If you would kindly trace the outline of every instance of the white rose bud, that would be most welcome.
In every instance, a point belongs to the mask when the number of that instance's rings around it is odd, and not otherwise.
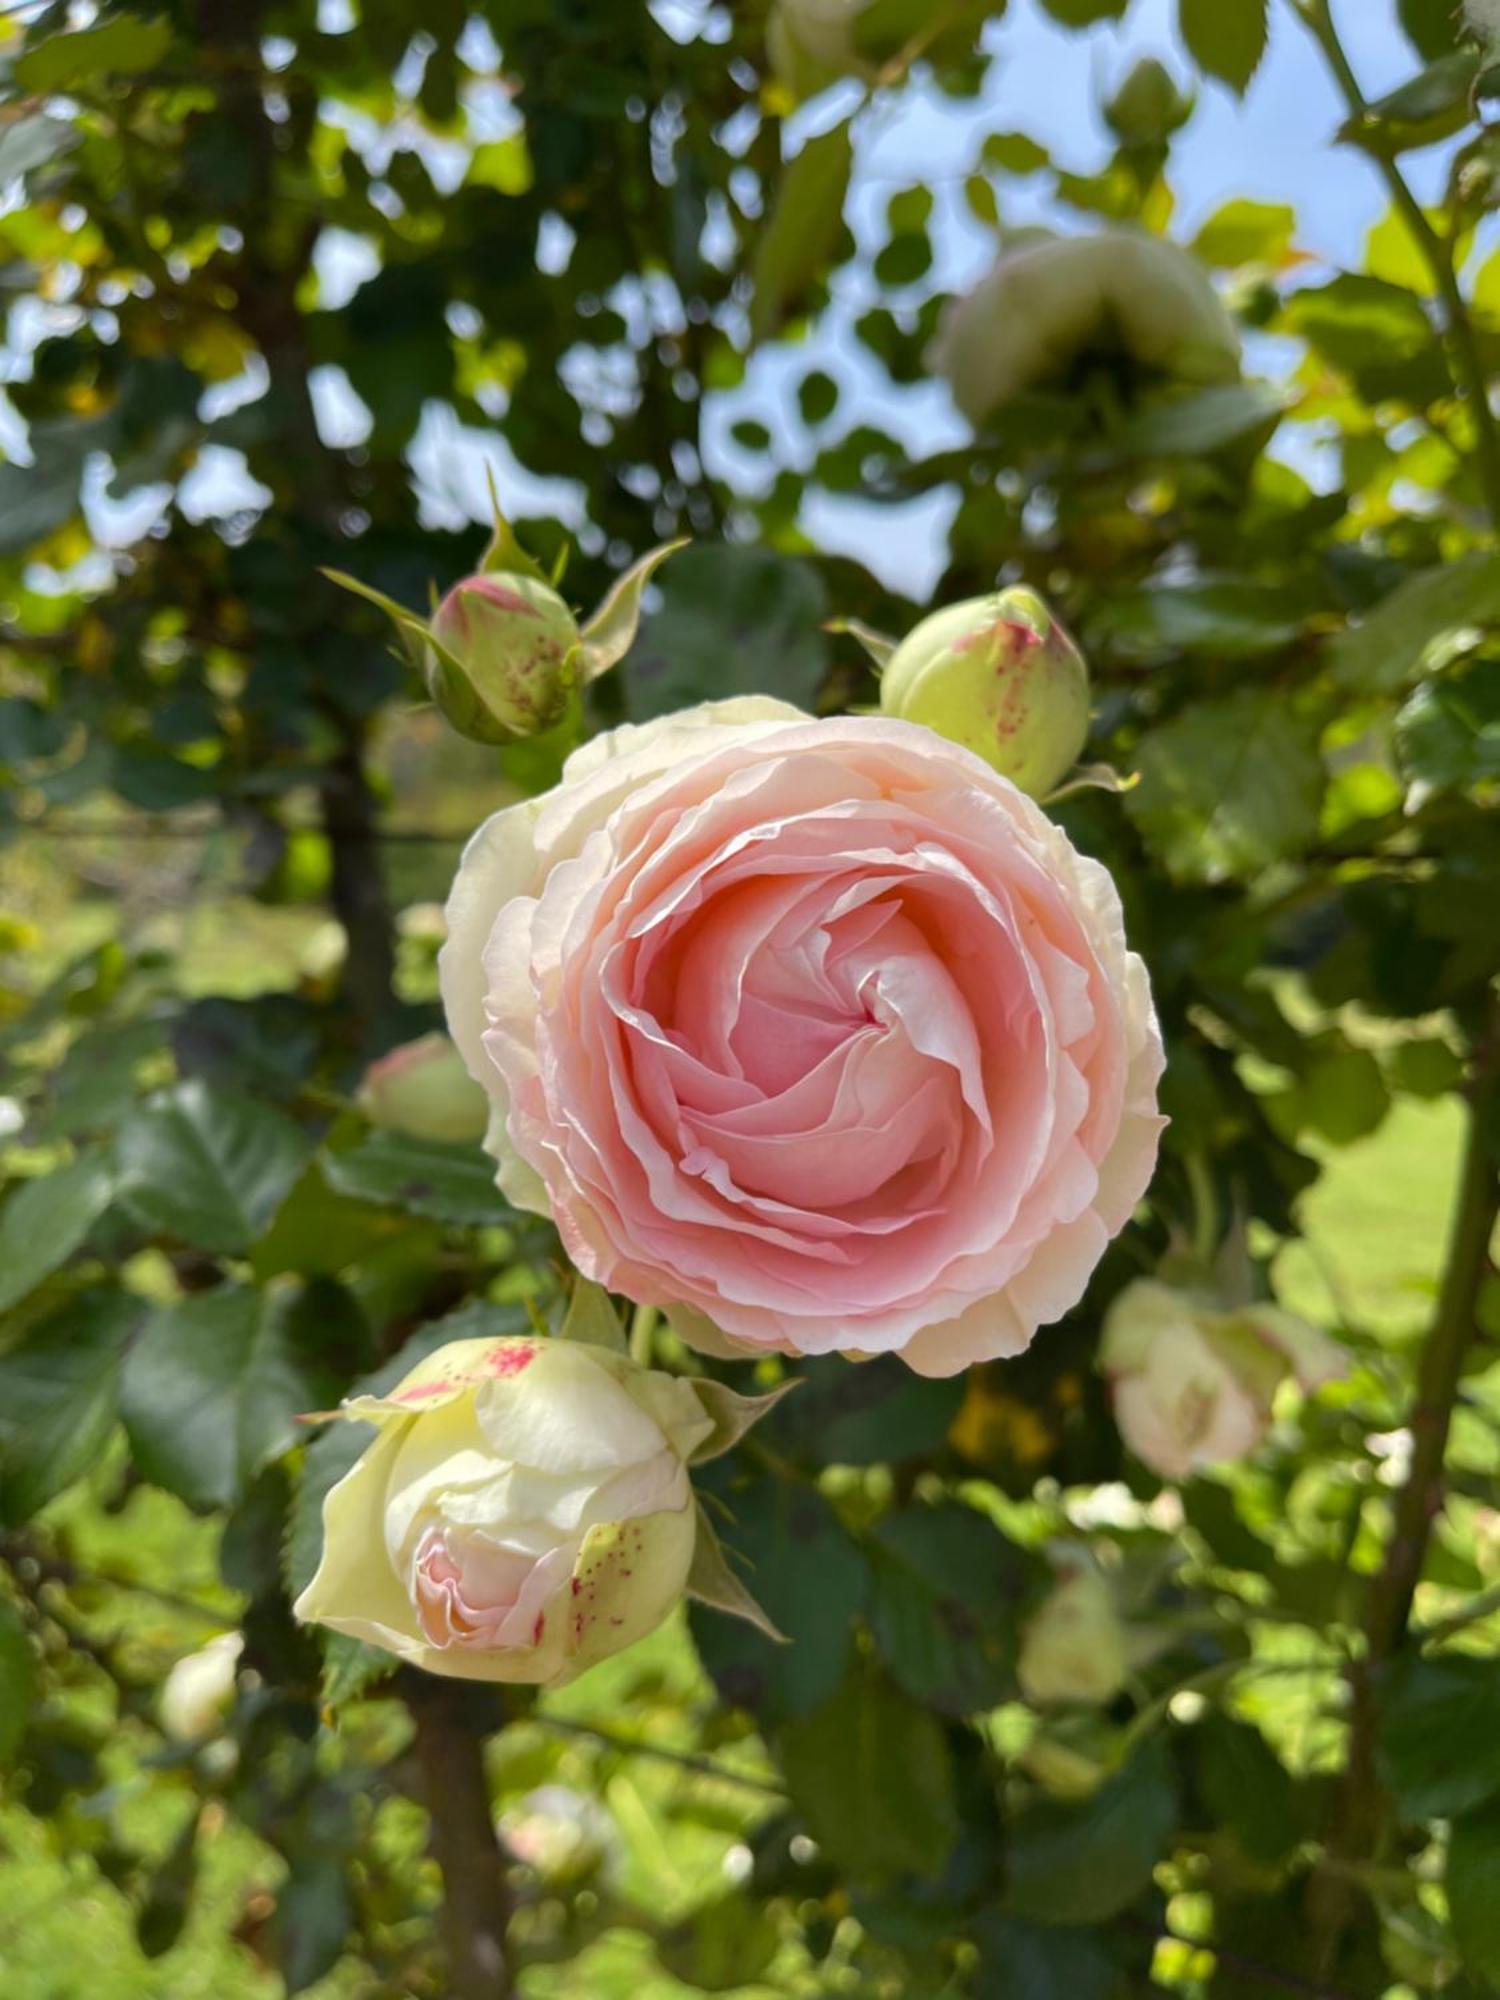
[[[1121,1690],[1130,1670],[1133,1656],[1130,1636],[1118,1613],[1108,1580],[1094,1568],[1079,1568],[1059,1581],[1024,1627],[1017,1669],[1022,1690],[1029,1700],[1041,1704],[1071,1702],[1104,1705]]]
[[[691,1586],[696,1596],[755,1617],[695,1508],[686,1464],[725,1448],[765,1405],[704,1383],[641,1368],[622,1353],[574,1339],[509,1337],[452,1342],[425,1360],[384,1396],[354,1396],[338,1414],[378,1425],[378,1436],[323,1503],[323,1559],[294,1609],[301,1620],[322,1623],[440,1674],[493,1681],[559,1684],[653,1631]]]
[[[1074,370],[1091,359],[1121,358],[1137,371],[1192,385],[1213,385],[1237,378],[1240,352],[1238,335],[1204,268],[1191,254],[1168,241],[1134,230],[1111,227],[1086,236],[1062,237],[1035,230],[1004,253],[971,293],[949,306],[932,351],[932,365],[947,379],[961,411],[977,427],[1019,396],[1050,386],[1065,385]]]
[[[218,1635],[196,1651],[177,1660],[166,1676],[158,1702],[158,1717],[165,1732],[176,1741],[195,1744],[214,1733],[233,1705],[238,1664],[243,1648],[242,1634],[235,1632]]]
[[[1131,1451],[1163,1478],[1183,1479],[1202,1468],[1241,1459],[1256,1448],[1269,1428],[1276,1391],[1291,1378],[1307,1392],[1344,1373],[1344,1357],[1336,1345],[1307,1323],[1274,1305],[1253,1304],[1226,1311],[1202,1295],[1149,1280],[1136,1280],[1115,1297],[1105,1317],[1099,1361],[1110,1382],[1116,1420]]]
[[[881,709],[885,714],[924,725],[975,753],[1031,797],[1044,798],[1075,763],[1087,735],[1090,700],[1088,671],[1080,650],[1036,593],[1022,586],[941,609],[920,623],[894,650],[881,675]]]
[[[481,1086],[475,1083],[452,1041],[445,1034],[433,1033],[396,1048],[369,1067],[356,1094],[356,1104],[373,1125],[419,1138],[458,1143],[483,1139],[488,1120],[488,1099]]]

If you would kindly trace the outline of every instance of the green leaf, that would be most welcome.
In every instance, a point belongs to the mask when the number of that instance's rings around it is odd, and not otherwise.
[[[796,309],[829,262],[838,241],[854,156],[848,119],[811,139],[785,168],[773,204],[757,244],[752,265],[751,333],[756,344],[773,336]]]
[[[1048,1925],[1035,1925],[990,1910],[975,1925],[975,1940],[981,1953],[972,1984],[973,2000],[1121,2000],[1129,1990],[1124,1973],[1109,1957],[1097,1937]]]
[[[1288,299],[1280,323],[1286,330],[1305,339],[1322,358],[1349,375],[1365,400],[1402,399],[1420,408],[1451,393],[1450,380],[1432,322],[1422,300],[1406,288],[1363,273],[1345,273],[1325,285],[1302,288]]]
[[[777,1646],[746,1624],[692,1611],[692,1631],[704,1664],[727,1702],[772,1717],[806,1714],[833,1695],[849,1652],[854,1622],[864,1602],[869,1574],[860,1550],[819,1493],[778,1479],[759,1478],[744,1486],[730,1483],[738,1461],[729,1457],[696,1482],[700,1491],[721,1496],[729,1513],[724,1535],[732,1559],[743,1559],[745,1581],[773,1624],[794,1643]]]
[[[1369,104],[1366,110],[1341,127],[1339,136],[1386,156],[1437,143],[1459,131],[1472,117],[1473,92],[1482,62],[1476,50],[1463,49],[1446,52],[1405,83]]]
[[[773,695],[805,707],[811,704],[826,669],[826,641],[820,629],[827,610],[822,580],[808,565],[766,549],[720,545],[692,547],[662,575],[660,608],[647,619],[626,666],[630,713],[640,721],[704,700],[746,694]]]
[[[1080,1806],[1043,1799],[1012,1822],[1003,1910],[1042,1923],[1089,1925],[1108,1922],[1146,1890],[1178,1818],[1166,1755],[1160,1744],[1149,1744]]]
[[[1211,883],[1254,875],[1273,862],[1298,854],[1316,834],[1324,776],[1310,733],[1274,691],[1246,687],[1224,698],[1198,703],[1144,736],[1135,755],[1141,783],[1124,797],[1125,810],[1177,880]]]
[[[0,129],[0,188],[63,155],[78,143],[80,135],[72,125],[62,119],[46,115],[31,115],[19,118]]]
[[[129,1331],[141,1313],[140,1303],[121,1292],[99,1290],[75,1298],[0,1359],[0,1521],[23,1522],[96,1464],[114,1422],[122,1353]]]
[[[82,1243],[111,1200],[114,1176],[106,1157],[96,1152],[81,1155],[66,1165],[21,1185],[9,1198],[0,1214],[0,1311],[9,1309],[64,1263]]]
[[[1271,384],[1247,382],[1219,386],[1189,394],[1163,398],[1143,406],[1121,429],[1114,440],[1117,449],[1128,456],[1200,456],[1258,432],[1260,446],[1268,441],[1288,406],[1284,391]]]
[[[1071,29],[1080,29],[1108,19],[1120,19],[1124,14],[1130,0],[1041,0],[1044,11],[1060,24]]]
[[[1300,635],[1304,621],[1286,590],[1266,587],[1242,578],[1218,575],[1189,583],[1152,585],[1119,596],[1093,613],[1088,629],[1094,644],[1105,644],[1126,659],[1145,664],[1168,659],[1179,653],[1203,653],[1220,658],[1257,657],[1283,649]]]
[[[1268,0],[1178,0],[1178,28],[1191,56],[1203,71],[1228,83],[1238,94],[1243,95],[1264,56],[1268,35]]]
[[[1257,1728],[1215,1710],[1209,1710],[1191,1734],[1198,1786],[1216,1821],[1233,1829],[1246,1855],[1253,1861],[1271,1866],[1288,1854],[1307,1833],[1293,1780]]]
[[[1402,27],[1420,56],[1430,61],[1453,49],[1462,21],[1462,9],[1450,0],[1397,0],[1397,13]]]
[[[330,1287],[266,1290],[228,1284],[151,1316],[131,1350],[125,1368],[120,1403],[136,1462],[143,1475],[198,1509],[225,1506],[241,1497],[258,1472],[299,1438],[298,1415],[329,1406],[343,1385],[328,1359],[331,1329],[325,1318]]]
[[[1417,679],[1430,652],[1453,644],[1469,628],[1484,628],[1500,623],[1500,557],[1488,550],[1476,550],[1452,563],[1408,577],[1357,624],[1349,628],[1329,650],[1333,669],[1341,686],[1364,693],[1389,692]]]
[[[1500,1984],[1500,1898],[1495,1889],[1500,1880],[1500,1805],[1492,1804],[1481,1812],[1465,1815],[1454,1822],[1450,1838],[1445,1883],[1454,1935],[1465,1966],[1480,1979]]]
[[[1403,771],[1428,792],[1464,789],[1500,780],[1500,661],[1484,658],[1453,674],[1429,680],[1420,685],[1395,719],[1395,740]]]
[[[171,29],[165,20],[120,13],[82,31],[49,36],[23,53],[14,66],[15,82],[25,91],[43,95],[85,88],[97,79],[109,75],[137,75],[157,65],[171,46]]]
[[[0,1599],[0,1769],[14,1757],[24,1736],[35,1693],[35,1671],[30,1639],[18,1611],[7,1601]]]
[[[774,1643],[786,1643],[786,1635],[780,1632],[728,1562],[716,1532],[701,1502],[696,1502],[697,1533],[691,1567],[686,1586],[688,1595],[704,1605],[744,1620]]]
[[[736,1889],[711,1901],[655,1939],[656,1954],[664,1968],[694,1994],[739,1993],[759,1987],[781,1948],[780,1931],[765,1907]]]
[[[1381,1692],[1377,1754],[1381,1775],[1411,1825],[1460,1813],[1500,1795],[1500,1674],[1491,1660],[1451,1655],[1403,1662]]]
[[[867,1465],[930,1454],[941,1449],[964,1398],[962,1378],[933,1379],[917,1376],[890,1355],[852,1366],[840,1356],[815,1359],[799,1368],[800,1393],[777,1412],[772,1429],[781,1447],[811,1457],[819,1464]]]
[[[1241,197],[1223,204],[1201,227],[1191,247],[1200,260],[1218,268],[1235,269],[1247,263],[1279,264],[1289,252],[1296,223],[1295,210],[1289,205],[1268,203]]]
[[[320,1167],[331,1188],[345,1196],[459,1226],[502,1226],[517,1218],[495,1185],[494,1164],[478,1145],[421,1139],[394,1131],[375,1131],[350,1150],[324,1152]]]
[[[1013,1645],[1014,1609],[1024,1584],[1018,1553],[983,1515],[955,1502],[932,1506],[912,1505],[884,1519],[872,1538],[870,1624],[880,1653],[897,1681],[921,1703],[960,1717],[996,1705],[1007,1692]]]
[[[779,1743],[780,1761],[790,1796],[817,1842],[841,1869],[860,1881],[878,1881],[906,1873],[932,1878],[940,1874],[960,1831],[949,1743],[940,1722],[910,1701],[869,1662],[856,1660],[840,1686],[822,1708],[784,1727]]]
[[[584,682],[595,681],[623,658],[635,640],[640,617],[642,596],[654,572],[667,558],[688,545],[687,538],[680,538],[649,551],[618,578],[580,631]]]
[[[311,1153],[306,1136],[284,1116],[250,1097],[190,1080],[155,1098],[127,1118],[116,1141],[122,1203],[141,1225],[218,1255],[248,1250],[273,1218]]]

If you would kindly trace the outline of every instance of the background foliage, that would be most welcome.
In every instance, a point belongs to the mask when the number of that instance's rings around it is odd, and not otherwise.
[[[0,1038],[7,1067],[0,1244],[0,1959],[7,1995],[498,1994],[497,1935],[526,1996],[782,1993],[1022,2000],[1500,1992],[1500,1672],[1495,1671],[1500,1298],[1488,1260],[1499,1140],[1492,982],[1500,939],[1500,452],[1482,389],[1500,351],[1490,100],[1448,0],[1398,0],[1412,82],[1367,108],[1320,0],[1283,0],[1279,25],[1340,76],[1355,144],[1387,175],[1393,204],[1357,271],[1303,255],[1290,209],[1231,201],[1193,243],[1279,378],[1169,398],[1034,396],[979,439],[929,448],[935,191],[861,177],[867,135],[916,89],[971,108],[1006,49],[1005,7],[970,8],[930,47],[931,9],[889,0],[899,55],[800,111],[766,64],[764,9],[568,0],[166,0],[147,8],[22,7],[0,22],[12,457],[0,476]],[[1140,776],[1124,798],[1084,793],[1058,813],[1116,871],[1170,1038],[1167,1147],[1149,1210],[1110,1253],[1083,1307],[1021,1360],[934,1385],[891,1365],[825,1364],[714,1480],[788,1650],[703,1613],[541,1702],[398,1677],[292,1626],[287,1603],[315,1557],[317,1503],[350,1444],[295,1420],[455,1333],[515,1330],[558,1299],[554,1239],[501,1208],[479,1154],[370,1132],[349,1101],[367,1059],[436,1020],[432,908],[479,813],[553,775],[556,745],[485,753],[451,741],[391,657],[377,616],[320,578],[333,565],[416,607],[472,565],[484,538],[473,438],[492,439],[531,545],[588,605],[632,554],[683,531],[635,654],[594,692],[599,723],[747,688],[829,708],[874,698],[858,648],[821,628],[834,614],[902,632],[921,611],[804,532],[808,495],[860,495],[878,511],[937,495],[948,523],[941,600],[1025,578],[1058,603],[1089,649],[1099,698],[1089,756]],[[1110,1295],[1181,1242],[1249,1247],[1264,1282],[1347,1344],[1348,1381],[1282,1416],[1255,1460],[1167,1492],[1121,1449],[1091,1357]],[[960,196],[976,226],[1000,228],[1041,188],[1071,227],[1172,224],[1170,134],[1130,131],[1097,173],[1050,158],[1016,112],[979,142]],[[1105,1709],[1038,1709],[1019,1695],[1016,1648],[1061,1548],[1091,1546],[1144,1637],[1128,1687]],[[233,1711],[198,1745],[162,1731],[158,1691],[172,1659],[234,1628],[246,1639]],[[1265,44],[1267,0],[1181,0],[1180,33],[1205,75],[1243,89]],[[785,356],[772,423],[734,401],[753,343]],[[1406,191],[1406,150],[1443,138],[1454,164],[1435,211]],[[1125,13],[1125,0],[1044,0],[1070,26]]]

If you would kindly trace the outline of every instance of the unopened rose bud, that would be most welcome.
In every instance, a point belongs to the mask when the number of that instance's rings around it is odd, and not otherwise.
[[[978,426],[1008,403],[1035,390],[1067,384],[1075,370],[1116,360],[1139,374],[1201,387],[1233,380],[1239,369],[1239,337],[1204,268],[1186,250],[1144,232],[1117,226],[1085,236],[1059,237],[1038,229],[1007,250],[975,289],[949,307],[932,351],[932,364],[948,381],[961,411]]]
[[[1170,73],[1153,57],[1137,61],[1103,109],[1105,120],[1116,137],[1125,145],[1144,146],[1164,143],[1190,116],[1194,103],[1180,91]]]
[[[175,1740],[194,1744],[215,1733],[234,1703],[238,1662],[244,1646],[241,1633],[222,1633],[196,1651],[176,1661],[167,1674],[158,1702],[158,1715],[164,1731]]]
[[[946,608],[927,618],[895,649],[881,676],[881,708],[886,715],[922,724],[970,750],[1029,795],[1044,798],[1075,763],[1087,735],[1090,697],[1087,667],[1077,646],[1033,590],[1018,587]]]
[[[1122,1689],[1131,1667],[1131,1646],[1107,1579],[1093,1568],[1079,1568],[1058,1583],[1025,1626],[1017,1666],[1019,1682],[1027,1699],[1040,1704],[1071,1702],[1104,1705]]]
[[[521,739],[539,734],[562,720],[576,701],[581,680],[578,624],[563,599],[549,584],[523,574],[480,572],[457,583],[442,600],[429,627],[437,647],[428,649],[428,691],[457,727],[470,734],[480,733],[486,718],[495,735]],[[475,705],[482,714],[476,729]]]
[[[1195,1292],[1144,1279],[1131,1283],[1115,1298],[1106,1315],[1099,1359],[1110,1383],[1116,1419],[1124,1439],[1138,1458],[1165,1479],[1183,1479],[1202,1468],[1241,1459],[1256,1448],[1270,1427],[1274,1397],[1283,1383],[1294,1378],[1307,1391],[1340,1376],[1346,1364],[1339,1348],[1309,1324],[1273,1305],[1249,1305],[1226,1311]]]
[[[727,1565],[693,1497],[687,1467],[726,1448],[766,1406],[719,1386],[643,1368],[612,1347],[562,1335],[457,1341],[434,1352],[385,1394],[354,1396],[338,1414],[378,1426],[376,1438],[324,1501],[322,1558],[294,1612],[440,1674],[500,1682],[560,1684],[653,1631],[689,1589],[702,1600],[765,1622]],[[592,1321],[616,1325],[603,1293],[580,1294]]]
[[[356,1095],[356,1104],[373,1125],[418,1138],[459,1143],[482,1140],[488,1123],[488,1099],[481,1086],[474,1082],[453,1042],[444,1034],[434,1032],[393,1050],[369,1067]]]

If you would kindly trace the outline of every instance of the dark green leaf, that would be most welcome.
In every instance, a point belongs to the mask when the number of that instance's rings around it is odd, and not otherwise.
[[[102,1290],[74,1298],[19,1346],[0,1356],[0,1521],[22,1522],[93,1467],[114,1422],[122,1353],[129,1331],[141,1312],[140,1302],[122,1293]]]
[[[129,1354],[122,1387],[122,1410],[137,1464],[143,1475],[199,1509],[228,1505],[242,1495],[261,1468],[298,1439],[298,1415],[328,1406],[343,1386],[329,1361],[329,1351],[346,1345],[348,1329],[330,1320],[329,1289],[262,1291],[252,1287],[227,1285],[152,1315]]]
[[[1097,1938],[1067,1929],[1029,1923],[991,1911],[974,1927],[981,1958],[974,1974],[973,2000],[1122,2000],[1128,1989],[1123,1971],[1110,1958]]]
[[[1492,1804],[1480,1812],[1467,1814],[1455,1822],[1451,1832],[1445,1879],[1452,1926],[1463,1962],[1478,1978],[1500,1984],[1500,1896],[1495,1892],[1500,1879],[1500,1805]]]
[[[991,1522],[970,1508],[947,1502],[937,1506],[914,1505],[884,1519],[872,1539],[870,1621],[876,1644],[895,1678],[916,1700],[958,1716],[995,1706],[1006,1695],[1013,1648],[1013,1610],[1025,1584],[1020,1558]]]
[[[1129,0],[1041,0],[1045,11],[1060,24],[1071,29],[1079,29],[1103,20],[1120,18],[1125,12]]]
[[[460,1226],[504,1225],[516,1216],[496,1187],[494,1162],[475,1144],[419,1139],[403,1133],[377,1130],[350,1150],[324,1152],[319,1165],[329,1185],[336,1193],[361,1201]]]
[[[109,1162],[99,1153],[88,1153],[46,1175],[23,1184],[11,1194],[0,1214],[0,1311],[9,1309],[64,1263],[81,1244],[112,1198],[113,1177]]]
[[[1500,1795],[1500,1676],[1492,1661],[1459,1656],[1407,1660],[1394,1672],[1381,1692],[1378,1757],[1381,1776],[1411,1824],[1462,1812]]]
[[[117,1142],[121,1200],[141,1225],[219,1255],[247,1250],[271,1220],[310,1154],[306,1137],[281,1114],[247,1096],[190,1080],[155,1098],[125,1121]]]
[[[1144,456],[1198,456],[1254,434],[1262,444],[1268,440],[1286,409],[1284,393],[1267,383],[1239,383],[1223,385],[1183,396],[1165,398],[1145,406],[1126,423],[1115,441],[1123,453]]]
[[[1316,834],[1324,777],[1310,734],[1274,691],[1245,688],[1221,699],[1201,702],[1145,736],[1135,753],[1141,784],[1125,796],[1126,810],[1175,878],[1210,883],[1256,874],[1272,862],[1297,854]]]
[[[1500,661],[1485,658],[1454,674],[1423,682],[1397,717],[1395,731],[1398,752],[1406,774],[1432,792],[1467,788],[1500,780]]]
[[[661,575],[661,607],[648,618],[625,667],[631,712],[637,720],[657,716],[699,701],[750,693],[778,696],[801,706],[810,705],[826,669],[826,643],[820,628],[828,610],[821,580],[808,565],[764,549],[720,545],[690,548]]]
[[[845,120],[809,140],[786,167],[756,248],[752,271],[751,329],[756,342],[772,337],[802,302],[811,285],[823,272],[838,240],[853,158],[849,122]]]
[[[1268,36],[1268,0],[1178,0],[1178,27],[1183,40],[1200,69],[1224,81],[1243,96],[1265,53]]]
[[[1345,632],[1330,651],[1334,670],[1342,686],[1362,692],[1383,692],[1398,689],[1416,678],[1430,649],[1446,643],[1469,627],[1484,628],[1500,622],[1500,557],[1487,550],[1475,550],[1455,562],[1408,577],[1359,622]]]
[[[15,81],[25,90],[39,94],[84,90],[108,74],[135,75],[159,63],[171,45],[171,29],[164,19],[146,19],[130,14],[117,14],[79,32],[49,35],[34,47],[26,50],[15,64]]]
[[[1481,64],[1477,51],[1453,50],[1438,57],[1415,77],[1371,103],[1365,112],[1350,121],[1341,134],[1384,155],[1434,144],[1461,129],[1472,116],[1472,95]]]
[[[1430,61],[1454,48],[1462,19],[1462,9],[1451,4],[1451,0],[1397,0],[1397,12],[1402,27],[1420,55]]]
[[[1363,273],[1342,274],[1324,286],[1303,288],[1288,299],[1282,318],[1287,330],[1306,339],[1319,355],[1349,375],[1362,395],[1373,401],[1396,397],[1420,406],[1451,393],[1448,373],[1434,339],[1434,327],[1421,299],[1402,287]]]
[[[866,1465],[886,1461],[898,1461],[939,1451],[964,1398],[959,1378],[941,1380],[916,1376],[894,1357],[880,1357],[854,1368],[840,1357],[824,1357],[805,1363],[798,1371],[799,1391],[778,1409],[771,1430],[781,1447],[824,1464]]]
[[[1165,1754],[1159,1744],[1150,1744],[1081,1805],[1067,1805],[1047,1799],[1035,1804],[1012,1824],[1003,1907],[1007,1913],[1044,1923],[1087,1925],[1107,1922],[1145,1891],[1176,1822],[1177,1807]]]
[[[790,1796],[819,1844],[838,1865],[859,1880],[879,1881],[899,1874],[939,1875],[959,1834],[951,1757],[942,1725],[910,1701],[867,1662],[857,1662],[824,1707],[783,1728],[779,1755]]]
[[[1208,1711],[1191,1735],[1199,1789],[1215,1820],[1233,1829],[1246,1855],[1255,1862],[1271,1865],[1286,1856],[1307,1833],[1293,1780],[1257,1728],[1215,1710]]]

